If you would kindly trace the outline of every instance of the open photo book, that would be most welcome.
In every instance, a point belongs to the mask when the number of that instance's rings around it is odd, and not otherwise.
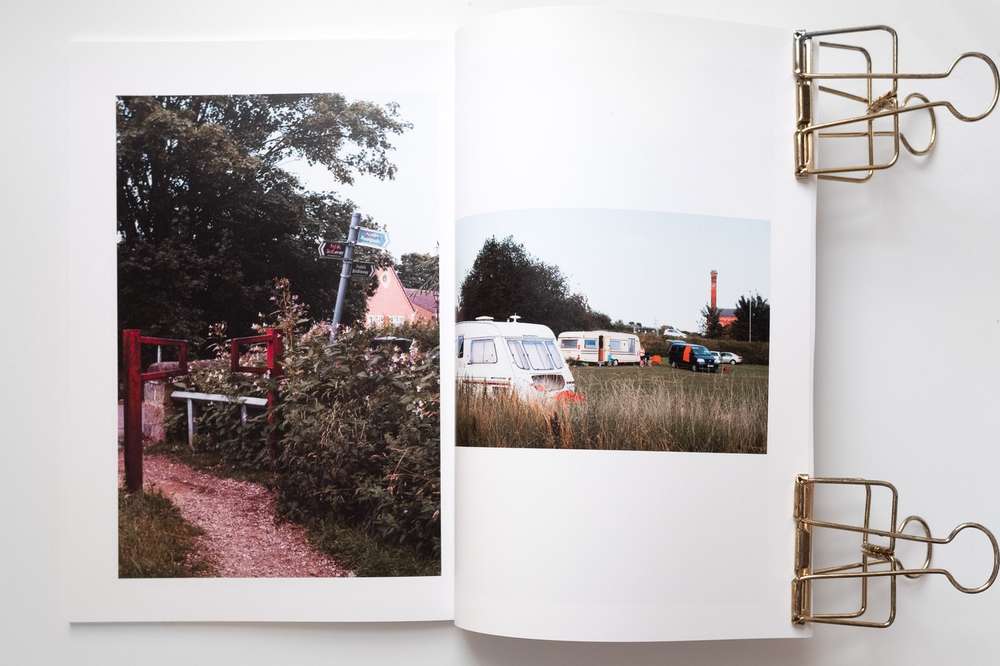
[[[792,502],[796,475],[812,473],[815,184],[794,178],[789,30],[591,8],[551,8],[495,14],[439,40],[149,44],[81,43],[71,100],[80,122],[67,137],[74,259],[66,272],[70,319],[89,322],[76,342],[87,350],[74,372],[90,377],[90,389],[69,406],[64,451],[66,616],[69,621],[452,621],[468,631],[525,638],[590,641],[657,641],[801,637],[811,631],[789,620],[795,537]]]

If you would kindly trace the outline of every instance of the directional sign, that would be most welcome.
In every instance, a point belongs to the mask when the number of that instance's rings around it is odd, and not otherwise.
[[[387,233],[383,231],[365,228],[359,228],[357,238],[356,244],[360,246],[378,249],[383,249],[387,247],[389,243],[389,238]]]
[[[351,276],[358,278],[371,278],[374,273],[374,264],[367,262],[360,262],[354,261],[351,266]]]
[[[325,258],[342,259],[344,256],[347,245],[347,241],[321,241],[318,247],[320,256]]]

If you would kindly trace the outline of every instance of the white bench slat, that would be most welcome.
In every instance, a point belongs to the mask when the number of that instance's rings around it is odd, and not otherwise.
[[[178,399],[212,402],[234,402],[247,405],[262,407],[267,406],[267,401],[265,398],[245,396],[238,396],[234,397],[221,394],[212,394],[196,392],[180,391],[175,391],[171,393],[171,398]]]

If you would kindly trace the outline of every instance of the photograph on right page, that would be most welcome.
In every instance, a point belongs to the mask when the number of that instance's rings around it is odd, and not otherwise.
[[[483,214],[460,220],[457,225],[456,296],[457,445],[479,447],[622,450],[763,454],[767,452],[769,335],[770,324],[770,226],[768,221],[661,212],[593,209],[538,209]]]

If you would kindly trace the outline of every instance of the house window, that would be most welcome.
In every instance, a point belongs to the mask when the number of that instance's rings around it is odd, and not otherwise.
[[[392,315],[391,318],[392,325],[396,327],[402,327],[405,323],[405,317],[400,315]]]
[[[367,322],[369,327],[379,327],[383,325],[384,321],[384,315],[373,314],[369,314],[367,317]]]
[[[492,339],[471,340],[469,364],[493,364],[497,363],[497,355],[495,345]]]

